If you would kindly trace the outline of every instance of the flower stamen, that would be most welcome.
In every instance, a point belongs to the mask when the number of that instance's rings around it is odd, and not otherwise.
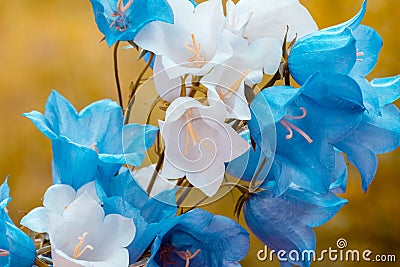
[[[123,4],[123,0],[118,0],[117,4],[117,8],[120,13],[124,13],[129,9],[133,2],[133,0],[129,0],[127,4],[125,5]]]
[[[357,57],[361,57],[365,55],[365,53],[361,51],[358,51],[357,49],[356,56]],[[357,58],[356,61],[362,61],[362,59],[361,58]]]
[[[160,252],[160,259],[162,262],[164,267],[167,265],[177,264],[175,263],[177,262],[171,262],[170,263],[169,258],[174,251],[174,250],[171,246],[167,245],[168,246],[163,247]]]
[[[9,256],[9,251],[8,250],[0,249],[0,257],[5,257]]]
[[[93,246],[89,245],[87,245],[82,249],[81,249],[85,240],[85,239],[88,234],[88,232],[85,232],[82,234],[83,235],[78,237],[79,242],[75,247],[73,253],[73,258],[76,259],[77,259],[85,253],[87,249],[91,250],[92,251],[94,250]]]
[[[192,111],[190,110],[188,110],[185,115],[187,122],[185,126],[186,126],[186,139],[185,150],[184,154],[187,155],[189,150],[189,146],[190,142],[189,137],[191,138],[193,144],[196,145],[197,145],[197,141],[199,141],[199,143],[203,145],[209,150],[211,150],[211,147],[207,144],[204,141],[195,130],[193,126],[191,121]]]
[[[286,139],[290,139],[293,137],[293,133],[292,129],[294,130],[304,137],[307,141],[307,142],[311,144],[313,141],[305,132],[296,126],[292,123],[286,120],[288,119],[295,120],[302,119],[306,117],[307,113],[306,109],[303,107],[301,107],[300,110],[302,110],[303,114],[299,116],[284,116],[280,123],[288,132],[288,133],[285,137]]]
[[[96,152],[98,155],[99,151],[99,150],[97,146],[97,143],[95,143],[89,146],[89,148],[90,148]]]
[[[246,71],[242,73],[240,77],[235,80],[232,84],[226,91],[227,92],[223,93],[222,94],[221,89],[219,86],[217,89],[218,94],[223,102],[228,95],[238,91],[238,90],[243,82],[243,81],[250,72],[250,70],[246,70]],[[221,90],[218,90],[219,89]]]
[[[199,42],[198,44],[195,38],[195,36],[193,33],[191,35],[192,43],[191,45],[187,43],[184,44],[184,47],[192,53],[193,53],[193,56],[188,59],[188,61],[194,64],[194,67],[199,68],[203,67],[206,63],[206,59],[200,54],[201,46]]]
[[[190,261],[192,259],[198,255],[201,251],[201,249],[197,249],[193,254],[188,250],[184,251],[175,251],[176,254],[182,259],[186,261],[185,267],[189,267]]]
[[[127,24],[129,23],[128,19],[126,15],[126,11],[130,8],[133,2],[133,0],[129,0],[127,4],[125,5],[123,4],[123,0],[118,0],[117,5],[117,10],[115,11],[111,14],[112,20],[110,24],[110,28],[116,27],[114,28],[122,32],[126,30],[127,28]]]

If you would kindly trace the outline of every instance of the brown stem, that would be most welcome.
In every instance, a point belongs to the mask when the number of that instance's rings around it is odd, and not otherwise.
[[[119,104],[123,111],[123,104],[121,88],[120,83],[118,67],[118,49],[120,42],[121,41],[117,41],[114,46],[113,56],[114,68],[114,73],[117,89]]]
[[[155,183],[155,181],[160,170],[164,161],[164,150],[160,155],[159,157],[154,171],[149,184],[146,191],[150,195],[152,189]]]

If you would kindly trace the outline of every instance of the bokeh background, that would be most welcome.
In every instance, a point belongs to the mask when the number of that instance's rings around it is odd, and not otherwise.
[[[43,111],[46,99],[52,88],[56,89],[79,109],[96,100],[104,98],[117,99],[114,84],[112,65],[112,50],[103,43],[98,43],[102,36],[95,24],[89,0],[71,0],[67,1],[47,0],[28,0],[8,1],[2,0],[0,4],[0,181],[8,175],[13,199],[9,206],[10,214],[17,224],[26,212],[41,204],[42,195],[51,183],[50,169],[51,153],[50,142],[25,118],[20,115],[33,109]],[[316,229],[317,237],[317,251],[331,247],[336,248],[336,239],[346,238],[350,249],[370,249],[376,254],[396,254],[398,263],[400,259],[400,173],[400,150],[379,157],[378,173],[366,195],[362,192],[358,173],[350,167],[350,179],[347,193],[343,196],[350,201],[333,220]],[[390,76],[399,74],[400,42],[398,26],[400,25],[400,5],[398,0],[370,0],[366,17],[363,23],[374,27],[384,38],[384,46],[378,63],[370,78]],[[341,22],[353,16],[361,6],[362,0],[322,0],[318,1],[302,0],[303,4],[308,8],[321,28]],[[130,80],[133,80],[142,63],[136,62],[137,54],[134,50],[120,51],[120,64],[122,84],[125,92]],[[277,262],[258,262],[256,255],[264,246],[252,236],[250,253],[243,262],[243,266],[278,266]],[[232,200],[227,196],[223,201],[208,208],[216,213],[232,216]],[[313,264],[313,266],[363,266],[367,263],[326,262]],[[394,263],[368,263],[368,266],[399,266]]]

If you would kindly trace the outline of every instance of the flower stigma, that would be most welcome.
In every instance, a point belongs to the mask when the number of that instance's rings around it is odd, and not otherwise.
[[[287,134],[285,138],[287,139],[291,139],[293,137],[293,133],[292,129],[294,130],[304,137],[307,141],[307,142],[311,144],[313,141],[305,132],[287,120],[288,119],[295,120],[302,119],[306,117],[307,113],[306,109],[303,107],[298,108],[301,110],[302,110],[303,114],[299,116],[284,116],[280,123],[289,133]]]
[[[96,152],[98,155],[99,151],[99,150],[97,146],[97,143],[94,143],[88,147],[90,148]]]
[[[207,62],[205,58],[201,55],[200,51],[201,47],[200,43],[197,43],[196,38],[195,40],[195,36],[193,33],[191,34],[192,44],[186,43],[185,42],[184,47],[192,53],[193,53],[192,57],[189,58],[188,61],[189,62],[193,63],[193,67],[198,68],[200,68],[204,66]]]
[[[78,237],[79,242],[78,243],[75,247],[73,253],[73,258],[76,259],[77,259],[85,253],[87,249],[91,250],[92,251],[94,250],[93,246],[89,245],[87,245],[82,249],[81,249],[85,240],[85,239],[88,234],[88,232],[84,232],[81,236]]]
[[[357,49],[356,55],[357,59],[355,60],[358,61],[362,61],[362,59],[357,57],[360,57],[361,57],[365,55],[365,53],[361,51],[358,51]]]
[[[225,101],[225,98],[229,95],[238,90],[243,81],[250,72],[250,70],[246,70],[246,71],[242,73],[240,77],[233,82],[231,86],[227,89],[225,93],[224,94],[221,90],[223,89],[221,87],[217,87],[217,91],[219,96],[220,96],[221,100]]]
[[[197,141],[201,144],[205,146],[208,150],[211,150],[211,147],[204,142],[204,141],[195,130],[193,126],[191,121],[192,117],[192,110],[190,109],[186,111],[184,119],[185,117],[186,121],[186,139],[185,150],[184,155],[186,156],[188,153],[190,141],[191,138],[193,145],[197,145]]]
[[[175,251],[176,254],[182,259],[186,261],[185,267],[189,267],[190,261],[192,259],[198,255],[201,251],[201,249],[197,249],[193,254],[188,250],[184,251]]]
[[[129,0],[127,4],[125,5],[123,4],[123,0],[118,0],[117,5],[117,10],[112,13],[110,17],[111,17],[112,21],[110,24],[110,28],[114,28],[122,32],[126,30],[129,23],[129,21],[126,15],[126,11],[129,9],[133,2],[133,0]]]
[[[5,257],[9,256],[9,251],[8,250],[0,249],[0,257]]]

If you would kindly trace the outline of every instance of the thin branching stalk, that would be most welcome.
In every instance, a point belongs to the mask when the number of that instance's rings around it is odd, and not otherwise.
[[[121,41],[117,41],[114,46],[113,57],[114,69],[114,73],[117,90],[119,102],[119,104],[123,111],[123,106],[122,93],[120,83],[118,65],[118,49],[120,42]]]
[[[151,192],[155,183],[156,179],[164,161],[164,150],[160,155],[159,157],[154,171],[149,184],[146,191],[150,195]]]

